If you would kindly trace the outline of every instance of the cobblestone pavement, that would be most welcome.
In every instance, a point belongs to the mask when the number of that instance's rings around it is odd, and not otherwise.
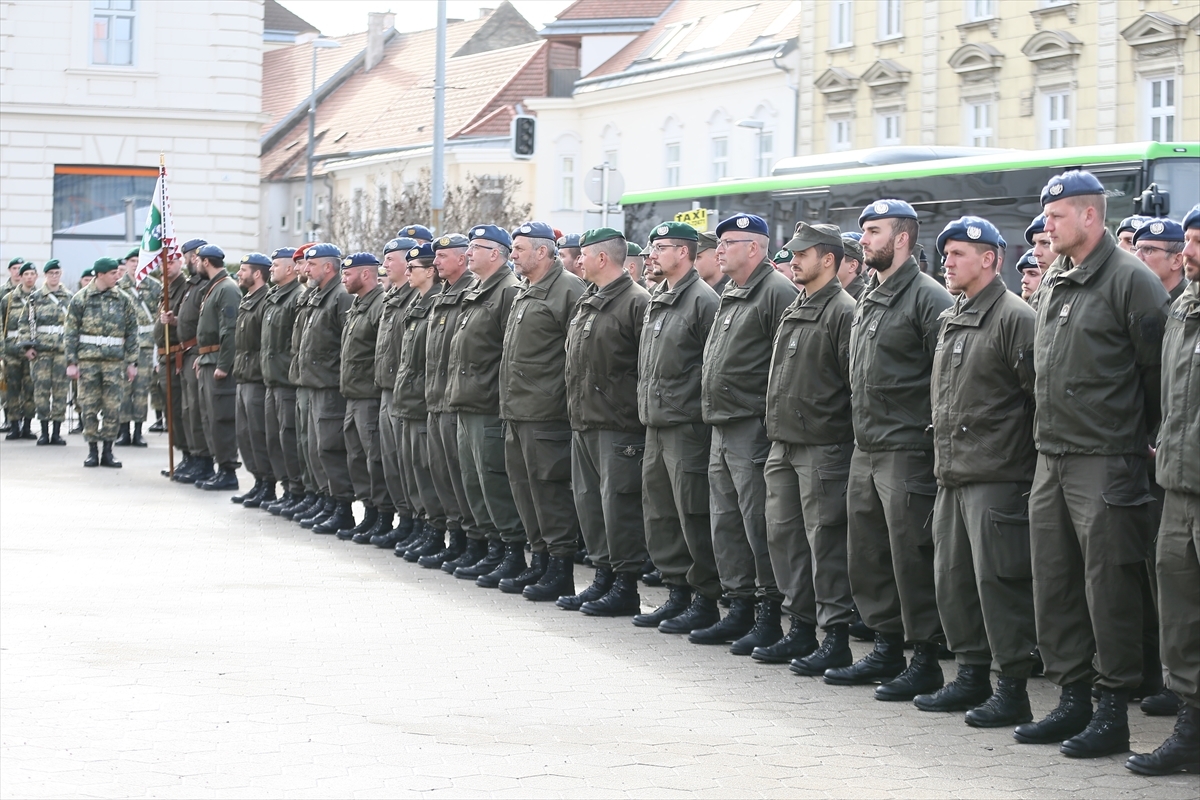
[[[835,687],[663,634],[530,602],[404,562],[387,551],[314,535],[281,519],[230,505],[227,493],[210,494],[162,480],[166,444],[157,436],[148,451],[120,449],[124,470],[82,469],[82,440],[74,435],[65,449],[4,442],[0,448],[0,792],[5,797],[382,797],[391,796],[628,797],[1099,797],[1196,798],[1200,791],[1195,775],[1146,780],[1123,769],[1123,756],[1080,762],[1063,758],[1054,746],[1018,746],[1008,730],[976,731],[955,715],[925,714],[908,705],[876,702],[867,688]],[[1150,750],[1167,736],[1172,722],[1132,712],[1134,748]],[[1034,682],[1035,713],[1044,713],[1056,700],[1052,686]],[[643,606],[652,607],[666,594],[643,589]],[[577,584],[590,577],[577,567]]]

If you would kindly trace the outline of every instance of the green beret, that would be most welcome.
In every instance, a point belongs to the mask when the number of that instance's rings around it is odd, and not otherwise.
[[[27,272],[31,271],[36,272],[36,266],[31,262],[24,262],[21,266],[18,272],[19,275],[22,275]]]
[[[627,242],[627,257],[640,256],[644,254],[641,246],[633,242]]]
[[[695,241],[699,241],[699,234],[694,227],[685,223],[673,221],[667,221],[660,224],[652,229],[649,237],[650,243],[659,238],[668,238]]]
[[[94,276],[116,270],[119,266],[118,261],[112,258],[105,257],[96,260],[92,268]]]
[[[624,235],[620,232],[609,227],[603,227],[586,231],[582,236],[580,240],[580,246],[583,247],[597,244],[617,238],[624,240]]]
[[[718,243],[718,239],[714,232],[698,232],[698,253],[716,249]]]
[[[46,262],[43,268],[43,273],[45,273],[55,269],[61,270],[61,266],[59,260],[55,259],[50,259],[52,260]]]
[[[24,259],[21,257],[13,257],[8,263],[8,269],[23,263]]]
[[[123,260],[127,260],[138,257],[140,253],[140,247],[136,247],[130,251],[126,255]]]
[[[90,267],[84,270],[81,274],[81,278],[84,277],[94,277],[94,269]]]
[[[799,222],[796,227],[795,235],[784,247],[791,252],[801,252],[817,245],[844,248],[840,230],[837,226],[825,224],[815,225]]]

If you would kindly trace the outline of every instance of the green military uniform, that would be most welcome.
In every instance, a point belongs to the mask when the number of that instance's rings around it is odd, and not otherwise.
[[[972,299],[962,295],[941,316],[942,327],[934,353],[931,388],[935,473],[939,486],[934,508],[933,529],[936,597],[946,640],[958,663],[987,666],[994,662],[1001,676],[1028,679],[1036,662],[1032,652],[1035,644],[1027,498],[1036,460],[1032,434],[1034,379],[1033,358],[1034,312],[997,277]]]
[[[403,470],[406,497],[410,510],[440,534],[447,530],[447,514],[457,518],[457,500],[447,476],[431,462],[431,444],[436,435],[427,406],[426,352],[429,329],[428,319],[433,302],[442,289],[442,282],[436,281],[426,295],[414,295],[404,310],[400,323],[402,331],[392,395],[391,414],[400,421],[398,461]],[[440,491],[437,481],[441,481],[445,487]]]
[[[179,369],[183,389],[181,407],[185,437],[193,455],[204,460],[212,457],[204,430],[201,411],[200,382],[195,366],[199,356],[196,337],[201,305],[211,282],[204,276],[197,274],[188,277],[185,290],[176,311],[178,342],[182,355]]]
[[[156,317],[154,336],[160,365],[157,381],[165,398],[167,380],[171,381],[171,413],[168,422],[175,447],[189,455],[192,449],[183,420],[183,386],[181,372],[183,360],[183,349],[180,344],[177,324],[166,326]],[[182,271],[167,287],[170,311],[178,315],[180,306],[188,288],[188,280]],[[169,335],[169,351],[167,339]]]
[[[234,337],[235,354],[232,375],[236,382],[235,407],[235,425],[238,448],[247,470],[256,480],[274,484],[275,478],[268,452],[268,432],[265,415],[266,389],[263,377],[261,353],[262,326],[267,304],[268,287],[265,283],[260,288],[241,297],[238,307]]]
[[[296,496],[303,495],[305,491],[297,438],[296,388],[289,375],[292,358],[292,336],[298,298],[301,292],[301,283],[294,279],[286,284],[271,286],[267,293],[261,328],[259,348],[260,368],[265,389],[264,406],[264,424],[267,436],[266,443],[270,472],[282,485],[282,490]]]
[[[153,371],[155,360],[154,324],[162,302],[162,284],[156,279],[148,275],[136,287],[130,275],[126,274],[118,282],[117,287],[128,294],[138,315],[138,334],[139,344],[138,375],[134,381],[126,384],[126,390],[122,398],[120,423],[145,422],[147,415],[150,387],[153,380]]]
[[[300,384],[311,389],[309,419],[309,459],[318,484],[326,488],[325,493],[331,499],[340,503],[351,503],[355,496],[346,459],[346,442],[343,432],[347,401],[339,391],[341,376],[341,335],[347,312],[353,299],[343,286],[339,275],[335,274],[324,286],[317,287],[309,298],[298,354]]]
[[[859,273],[844,289],[856,302],[866,290],[868,283],[864,273]]]
[[[297,450],[305,492],[328,496],[328,482],[313,460],[316,445],[314,441],[315,431],[310,430],[313,388],[301,384],[300,352],[302,337],[312,310],[311,300],[318,288],[314,281],[310,280],[296,293],[294,317],[292,321],[291,348],[292,357],[288,372],[288,381],[296,387],[295,423]]]
[[[353,296],[343,324],[340,346],[340,391],[346,402],[343,429],[348,470],[356,499],[390,516],[395,510],[384,477],[379,427],[381,390],[375,380],[375,353],[379,323],[383,310],[383,288],[377,285],[363,296]]]
[[[692,268],[669,287],[664,280],[661,289],[651,295],[644,316],[639,346],[637,396],[640,422],[646,426],[645,452],[642,467],[642,505],[648,554],[668,585],[688,586],[713,601],[721,592],[710,527],[708,470],[711,430],[703,421],[701,407],[701,374],[704,349],[720,299]],[[659,226],[664,237],[672,237],[674,223]]]
[[[567,335],[565,370],[568,416],[573,432],[571,467],[572,485],[581,531],[594,566],[632,574],[641,569],[647,557],[642,509],[641,463],[645,447],[645,430],[638,416],[637,376],[638,351],[649,295],[626,273],[601,288],[591,284],[577,302]]]
[[[90,443],[101,442],[110,443],[117,435],[123,384],[127,382],[127,367],[137,365],[139,348],[137,314],[132,302],[125,293],[116,288],[102,291],[93,283],[73,296],[69,304],[65,329],[65,355],[68,366],[75,365],[79,368],[78,400],[83,420],[85,440]]]
[[[1142,616],[1139,571],[1148,551],[1150,495],[1146,459],[1150,437],[1159,422],[1161,343],[1168,298],[1158,278],[1107,234],[1079,265],[1061,255],[1047,272],[1039,291],[1035,352],[1037,405],[1034,432],[1039,454],[1029,503],[1037,638],[1047,677],[1058,686],[1093,680],[1103,689],[1118,691],[1137,687],[1142,681]]]
[[[0,313],[5,323],[5,343],[4,354],[6,387],[5,404],[8,416],[11,420],[32,418],[35,412],[34,391],[31,370],[31,363],[25,355],[25,350],[20,345],[19,327],[22,317],[27,314],[26,303],[33,293],[19,284],[9,291],[0,303]]]
[[[560,558],[572,556],[577,548],[579,525],[570,484],[571,430],[567,417],[566,390],[564,375],[566,334],[577,302],[587,285],[556,262],[538,283],[522,285],[514,298],[503,336],[503,356],[499,366],[499,413],[506,423],[504,460],[513,497],[533,552]]]
[[[416,292],[409,284],[404,283],[390,287],[384,294],[375,351],[375,384],[381,390],[378,425],[382,452],[388,455],[382,459],[383,477],[390,504],[402,519],[412,517],[414,505],[410,498],[417,490],[407,485],[402,460],[403,419],[393,413],[394,395],[402,338],[404,331],[404,314],[407,307],[413,300]]]
[[[772,343],[784,312],[796,297],[797,288],[765,259],[756,266],[743,286],[731,281],[725,288],[705,347],[702,380],[703,420],[714,427],[709,459],[710,510],[714,550],[723,590],[734,597],[782,601],[770,560],[765,515],[766,488],[762,470],[770,450],[764,422]]]
[[[223,470],[232,472],[238,468],[236,421],[236,381],[232,374],[234,365],[236,324],[241,293],[233,279],[223,269],[210,283],[203,298],[196,331],[202,423],[208,447],[214,461]],[[227,377],[219,378],[214,374],[219,368]]]
[[[36,415],[40,421],[60,423],[64,422],[69,382],[66,376],[65,337],[65,325],[71,294],[61,285],[53,292],[44,286],[35,291],[27,301],[26,311],[21,318],[18,341],[32,343],[38,357],[30,364]]]

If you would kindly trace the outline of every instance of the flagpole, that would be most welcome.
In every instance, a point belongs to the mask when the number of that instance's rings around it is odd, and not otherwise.
[[[171,354],[170,332],[169,325],[164,323],[164,366],[166,370],[165,403],[165,415],[168,440],[168,477],[173,477],[175,468],[174,449],[172,374],[171,370],[175,364]],[[160,257],[163,278],[162,285],[162,313],[169,313],[170,278],[167,263],[171,253],[169,248],[163,246]],[[166,221],[165,155],[160,152],[160,207],[164,226]]]

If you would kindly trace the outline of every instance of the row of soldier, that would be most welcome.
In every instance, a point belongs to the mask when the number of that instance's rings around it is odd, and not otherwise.
[[[1106,231],[1104,187],[1089,173],[1069,172],[1050,180],[1028,238],[1050,263],[1027,304],[1006,289],[998,275],[1006,243],[988,220],[963,216],[937,235],[945,285],[922,272],[914,255],[919,215],[903,200],[879,200],[862,211],[857,239],[829,225],[797,224],[787,277],[769,259],[766,222],[740,213],[719,224],[713,250],[724,284],[719,295],[696,268],[702,236],[687,225],[666,221],[652,230],[645,263],[660,283],[651,294],[634,282],[625,264],[635,248],[612,228],[589,230],[579,239],[578,278],[565,268],[552,228],[534,221],[509,232],[489,224],[433,239],[422,226],[410,226],[377,257],[318,243],[242,258],[234,285],[218,247],[193,239],[166,269],[171,310],[159,320],[159,352],[182,400],[172,428],[185,459],[172,478],[211,490],[237,488],[238,451],[257,482],[234,501],[298,521],[302,527],[383,548],[477,584],[594,616],[632,616],[634,625],[679,634],[837,685],[875,684],[879,701],[910,701],[924,711],[961,711],[974,727],[1012,727],[1020,743],[1058,743],[1067,757],[1096,757],[1129,750],[1127,702],[1141,696],[1178,717],[1174,733],[1155,753],[1130,757],[1128,768],[1151,775],[1199,768],[1200,609],[1194,604],[1200,512],[1200,392],[1192,362],[1200,347],[1200,206],[1183,221],[1147,220],[1134,234],[1143,261],[1154,247],[1187,260],[1173,307],[1163,281]],[[1025,682],[1040,669],[1061,690],[1059,705],[1035,723]],[[643,614],[636,580],[649,556],[670,591],[663,606]],[[854,662],[848,641],[855,608],[874,635],[874,650]],[[595,571],[592,584],[576,592],[572,560],[581,534]],[[859,249],[871,276],[838,277],[847,253]],[[947,684],[937,657],[943,643],[955,654],[958,675]],[[136,374],[129,313],[120,368]],[[1172,692],[1164,691],[1153,645],[1158,636]],[[1157,532],[1157,569],[1146,570]],[[1155,463],[1161,504],[1150,490]]]

